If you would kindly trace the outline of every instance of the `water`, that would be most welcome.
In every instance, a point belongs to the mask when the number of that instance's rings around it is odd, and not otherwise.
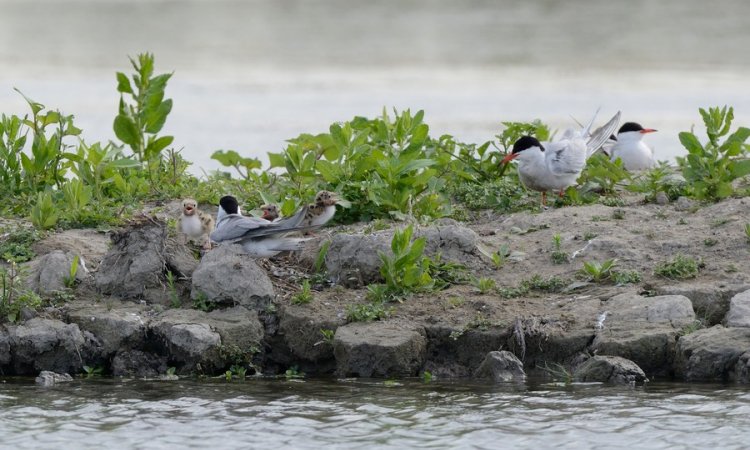
[[[750,125],[750,91],[746,88],[750,58],[743,57],[750,46],[749,3],[743,0],[725,0],[716,5],[697,0],[606,2],[583,0],[420,1],[318,0],[240,1],[174,0],[104,1],[82,0],[0,0],[0,112],[22,114],[28,109],[11,87],[17,86],[34,99],[66,113],[74,113],[88,140],[113,139],[111,127],[117,106],[114,71],[130,71],[126,57],[148,49],[157,55],[157,71],[176,71],[167,92],[176,104],[163,132],[173,134],[196,173],[218,167],[209,155],[216,149],[234,149],[246,155],[263,156],[265,152],[282,150],[285,140],[304,132],[325,132],[329,124],[359,115],[375,116],[385,107],[424,109],[433,135],[451,134],[464,141],[483,142],[498,134],[501,120],[522,121],[540,118],[557,129],[572,125],[571,115],[584,122],[601,105],[603,117],[621,108],[624,118],[661,130],[647,138],[659,159],[669,159],[683,152],[676,134],[700,123],[697,107],[728,104],[736,106],[738,123]]]
[[[251,380],[231,382],[182,380],[173,382],[96,380],[80,380],[48,389],[17,381],[0,383],[0,447],[17,449],[76,448],[93,445],[100,448],[273,448],[278,447],[319,449],[376,448],[535,449],[544,448],[595,449],[665,449],[746,448],[750,433],[750,395],[745,388],[718,385],[654,384],[636,388],[603,386],[596,384],[557,386],[552,384],[500,385],[406,381],[391,385],[379,380],[345,380],[285,381]]]

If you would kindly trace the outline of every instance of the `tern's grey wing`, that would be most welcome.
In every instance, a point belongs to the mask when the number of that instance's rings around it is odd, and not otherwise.
[[[220,242],[241,238],[265,229],[274,225],[267,220],[253,217],[247,217],[233,214],[224,217],[217,225],[216,229],[210,236],[213,241]]]
[[[545,161],[549,171],[555,175],[561,175],[574,174],[580,172],[585,165],[586,151],[585,145],[582,140],[577,139],[555,142],[548,146],[545,151]]]
[[[587,157],[591,156],[598,149],[614,134],[619,124],[621,113],[619,110],[607,123],[593,132],[587,143]]]

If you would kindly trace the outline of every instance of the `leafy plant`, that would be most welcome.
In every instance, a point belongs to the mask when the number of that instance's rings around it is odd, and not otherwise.
[[[294,379],[304,378],[305,374],[299,370],[297,366],[293,366],[288,369],[287,369],[285,373],[285,377],[287,380]]]
[[[641,275],[638,271],[634,271],[613,271],[612,275],[612,279],[615,284],[620,285],[639,283],[642,279]]]
[[[35,257],[36,255],[31,246],[43,237],[41,233],[35,229],[31,228],[21,228],[8,234],[6,238],[0,242],[0,259],[7,261],[11,261],[19,263],[28,261]]]
[[[176,289],[175,281],[175,277],[172,271],[167,271],[166,275],[167,285],[169,293],[170,303],[171,308],[177,309],[182,307],[182,303]],[[205,299],[204,304],[207,309],[207,305],[205,305]],[[196,309],[201,309],[200,307]]]
[[[703,119],[708,137],[708,143],[702,144],[693,132],[680,132],[679,137],[680,141],[688,152],[688,156],[676,158],[679,166],[695,198],[716,201],[734,194],[733,181],[750,174],[750,159],[747,159],[748,145],[744,143],[750,136],[750,128],[740,127],[733,133],[729,135],[734,115],[732,107],[723,106],[723,108],[713,107],[706,110],[700,107],[699,111]],[[726,136],[722,143],[719,139]]]
[[[75,255],[72,260],[68,275],[64,276],[63,279],[64,284],[67,288],[71,288],[75,286],[77,273],[80,259],[79,255]]]
[[[400,231],[396,230],[391,242],[391,256],[383,252],[378,253],[382,263],[380,272],[384,279],[389,292],[392,296],[399,297],[415,292],[427,290],[434,286],[434,282],[428,271],[429,260],[422,255],[427,241],[423,236],[412,241],[413,227],[409,226]]]
[[[496,280],[489,278],[483,277],[481,278],[476,278],[473,283],[474,286],[480,294],[485,294],[492,291],[496,289]]]
[[[83,365],[82,369],[86,375],[86,378],[90,378],[97,377],[101,376],[103,373],[103,367],[99,366],[93,366]]]
[[[331,244],[331,240],[327,240],[323,242],[323,243],[316,257],[313,268],[316,273],[321,273],[325,271],[325,263],[327,254]]]
[[[700,262],[693,258],[679,254],[672,259],[660,263],[654,268],[654,273],[659,276],[670,279],[682,279],[695,278],[697,275],[701,266]]]
[[[323,342],[330,344],[332,344],[335,336],[335,331],[330,329],[321,329],[320,332],[323,338]]]
[[[173,142],[173,136],[167,136],[158,137],[157,133],[161,130],[172,107],[172,99],[164,99],[166,86],[172,74],[164,74],[153,76],[154,68],[154,58],[151,53],[138,54],[137,59],[129,58],[136,73],[132,75],[132,82],[123,72],[117,72],[117,89],[121,94],[119,112],[114,121],[113,126],[116,137],[130,147],[140,162],[151,162],[160,159],[161,152]],[[125,97],[130,96],[130,101],[126,102]]]
[[[349,305],[346,310],[346,317],[348,322],[366,322],[378,320],[386,318],[392,313],[393,308],[387,308],[381,303],[366,303],[368,304],[354,305]]]
[[[566,252],[562,251],[562,236],[558,233],[553,236],[553,251],[551,255],[551,258],[554,264],[563,264],[568,262],[568,256]]]
[[[673,169],[665,162],[660,162],[658,165],[634,178],[631,183],[626,188],[631,191],[645,194],[646,201],[651,202],[655,201],[657,196],[660,192],[664,193],[671,202],[679,197],[686,194],[686,185],[685,181],[672,175]]]
[[[25,289],[22,283],[21,270],[15,262],[11,261],[8,268],[0,268],[0,320],[6,320],[12,323],[17,321],[20,315],[21,310],[25,308],[36,309],[41,305],[41,299],[31,291]]]
[[[313,300],[313,296],[309,280],[304,280],[300,291],[291,297],[291,302],[296,305],[305,304],[309,303]]]
[[[43,229],[48,229],[54,227],[59,219],[59,215],[56,209],[50,191],[46,191],[44,192],[39,192],[37,195],[35,204],[32,206],[30,216],[31,222],[37,227]]]
[[[431,372],[426,370],[422,372],[421,377],[422,381],[426,384],[432,382],[433,378],[433,376]]]
[[[598,153],[588,159],[585,167],[581,175],[578,179],[578,184],[593,190],[601,192],[605,194],[615,194],[617,186],[630,179],[630,174],[624,167],[623,163],[619,158],[612,162],[606,154]]]
[[[617,259],[610,259],[600,263],[595,261],[591,262],[584,262],[583,268],[581,273],[590,280],[596,282],[602,282],[611,279],[613,275],[613,269],[617,263]]]
[[[744,231],[747,242],[750,243],[750,223],[746,223],[744,226]]]

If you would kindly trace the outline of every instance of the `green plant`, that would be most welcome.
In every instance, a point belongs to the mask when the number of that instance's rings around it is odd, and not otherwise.
[[[167,271],[166,275],[167,285],[169,293],[170,303],[171,308],[177,309],[182,307],[182,303],[176,289],[175,281],[175,276],[171,271]],[[204,307],[207,307],[204,300]],[[200,307],[196,309],[201,309]]]
[[[426,370],[422,372],[421,377],[422,381],[426,384],[432,382],[433,378],[433,376],[431,372]]]
[[[750,243],[750,223],[746,223],[744,226],[744,231],[747,242]]]
[[[353,305],[349,305],[346,310],[346,318],[348,322],[366,322],[378,320],[386,318],[392,313],[393,308],[387,308],[381,303],[366,303],[368,304]]]
[[[723,108],[713,107],[707,110],[700,108],[699,110],[706,128],[708,141],[704,146],[693,132],[680,132],[679,137],[680,141],[688,152],[688,156],[676,158],[683,175],[689,186],[691,194],[699,199],[716,201],[734,194],[733,181],[750,174],[750,159],[746,158],[748,151],[748,145],[744,143],[750,136],[750,128],[740,127],[733,133],[729,135],[734,116],[733,108],[725,106]],[[727,135],[722,143],[719,139]]]
[[[396,298],[400,298],[411,293],[430,289],[434,286],[434,282],[428,271],[429,260],[423,254],[426,241],[424,237],[417,238],[412,243],[413,226],[409,226],[400,231],[396,230],[391,242],[391,256],[383,252],[378,252],[382,263],[380,272],[384,279],[390,295]]]
[[[91,378],[101,376],[103,372],[103,367],[99,366],[93,366],[83,365],[82,369],[86,375],[86,378]]]
[[[654,270],[654,273],[659,276],[670,279],[682,279],[695,278],[697,275],[701,266],[700,262],[693,258],[679,254],[668,261],[664,261],[657,264]]]
[[[705,246],[709,247],[714,246],[719,242],[717,239],[713,238],[705,238],[703,242]]]
[[[35,257],[36,253],[32,250],[32,245],[43,237],[43,234],[33,228],[20,228],[12,232],[8,233],[6,237],[0,241],[0,259],[7,261],[13,261],[19,263],[28,261]]]
[[[465,331],[465,329],[460,329],[462,330],[454,330],[449,334],[449,338],[453,340],[453,341],[457,341],[460,337],[464,335]]]
[[[304,378],[305,374],[299,370],[297,366],[293,366],[288,369],[287,369],[285,373],[285,377],[287,380],[294,379]]]
[[[561,236],[558,232],[557,234],[553,235],[553,251],[551,255],[552,260],[554,264],[563,264],[568,262],[568,256],[566,252],[562,251],[561,246],[562,240]]]
[[[496,289],[496,280],[489,278],[483,277],[481,278],[475,278],[472,283],[479,293],[484,294],[492,291]]]
[[[229,372],[232,377],[235,377],[240,379],[243,380],[245,379],[247,370],[244,366],[240,365],[232,365],[230,368]]]
[[[617,263],[617,259],[610,259],[600,263],[595,261],[593,262],[584,262],[581,273],[591,281],[598,282],[602,282],[611,279],[613,275],[613,269]]]
[[[330,329],[321,329],[320,332],[323,338],[323,342],[330,344],[332,344],[335,336],[335,331]]]
[[[44,192],[39,192],[37,195],[35,204],[31,208],[30,218],[34,226],[43,229],[48,229],[54,227],[60,217],[53,202],[51,193],[47,191]]]
[[[579,185],[584,186],[584,189],[588,188],[608,194],[614,194],[618,185],[630,179],[630,173],[624,167],[623,163],[619,158],[612,162],[609,157],[602,153],[597,153],[588,159],[585,167],[577,181]]]
[[[193,308],[206,312],[212,311],[213,307],[208,301],[208,297],[202,292],[198,292],[193,299]]]
[[[166,84],[173,74],[164,74],[153,76],[154,66],[154,58],[152,54],[144,53],[138,55],[137,59],[130,58],[131,63],[136,72],[132,77],[133,84],[123,72],[117,72],[117,89],[121,95],[120,99],[119,112],[114,121],[113,126],[115,134],[124,144],[128,145],[141,163],[147,162],[152,163],[160,159],[161,151],[170,145],[173,140],[172,136],[157,137],[157,133],[161,130],[172,107],[172,99],[164,99]],[[130,102],[125,101],[126,95],[130,97]]]
[[[321,246],[316,257],[313,268],[314,268],[315,273],[323,273],[325,270],[325,263],[327,254],[331,244],[331,240],[325,240]]]
[[[296,305],[305,304],[309,303],[313,300],[313,296],[309,280],[304,280],[300,291],[291,297],[291,302]]]
[[[689,335],[701,329],[705,328],[705,324],[703,320],[697,319],[692,322],[682,327],[682,329],[677,333],[681,336]]]
[[[642,278],[640,273],[636,271],[612,271],[612,280],[615,284],[619,285],[632,284],[640,282]]]
[[[75,286],[77,273],[80,259],[79,255],[75,255],[72,260],[68,275],[64,276],[63,279],[64,284],[67,288],[71,288]]]
[[[0,320],[6,320],[12,323],[17,321],[20,315],[21,310],[25,308],[35,309],[41,306],[41,298],[31,291],[27,290],[23,287],[21,270],[15,262],[11,261],[9,267],[5,268],[0,268]]]
[[[665,162],[660,162],[658,165],[638,175],[626,188],[631,191],[645,194],[645,200],[649,202],[655,201],[657,196],[660,192],[664,193],[671,202],[679,197],[686,194],[686,182],[680,178],[672,176],[673,169]]]
[[[543,367],[540,368],[550,376],[550,377],[559,382],[563,382],[565,384],[569,384],[573,382],[573,373],[560,363],[555,363],[550,366],[545,362]]]
[[[553,276],[545,279],[541,275],[537,274],[530,278],[521,282],[522,290],[528,291],[533,290],[545,292],[559,292],[568,284],[562,279],[556,276]]]

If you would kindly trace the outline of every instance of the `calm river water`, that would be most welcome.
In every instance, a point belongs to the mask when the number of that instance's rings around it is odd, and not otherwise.
[[[0,448],[24,449],[113,448],[259,448],[352,449],[356,448],[547,449],[746,449],[750,440],[750,393],[745,388],[717,385],[655,384],[634,388],[604,386],[595,384],[563,386],[551,384],[503,385],[406,381],[393,384],[378,380],[325,380],[307,381],[251,380],[230,382],[181,380],[172,382],[95,380],[79,380],[53,388],[36,387],[30,380],[0,382]]]
[[[264,156],[267,151],[281,151],[286,140],[300,134],[326,132],[330,123],[362,115],[373,117],[386,108],[424,109],[433,135],[451,134],[467,142],[485,142],[501,130],[500,122],[541,119],[559,130],[588,119],[595,109],[602,106],[602,119],[620,108],[624,118],[661,131],[648,137],[659,159],[670,159],[683,151],[676,134],[701,123],[697,107],[734,104],[738,123],[750,126],[750,90],[747,85],[750,3],[744,0],[679,0],[606,2],[589,0],[245,0],[0,0],[0,112],[22,114],[29,111],[14,86],[34,99],[76,117],[88,141],[113,139],[112,122],[117,110],[115,71],[130,72],[127,56],[150,50],[156,54],[157,71],[175,72],[167,91],[175,105],[163,132],[173,134],[196,173],[218,166],[209,156],[216,149],[234,149],[246,155]]]

